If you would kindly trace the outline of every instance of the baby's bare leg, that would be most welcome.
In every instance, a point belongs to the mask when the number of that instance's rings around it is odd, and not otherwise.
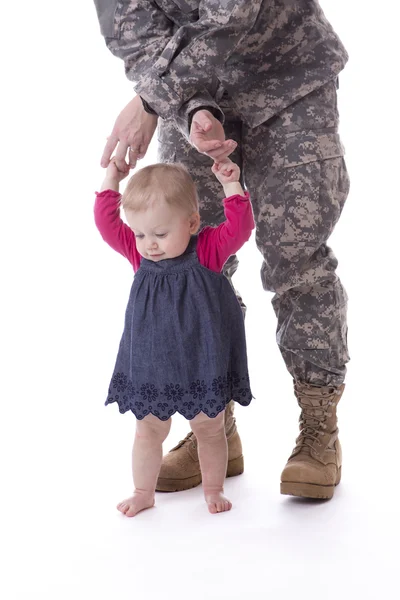
[[[117,508],[128,517],[133,517],[139,512],[154,505],[155,488],[162,461],[162,444],[169,432],[171,424],[171,418],[167,421],[162,421],[153,415],[149,414],[142,420],[137,420],[135,438],[132,453],[132,469],[134,485],[135,487],[133,496],[125,500],[118,504]]]
[[[210,512],[213,513],[222,512],[230,510],[232,506],[231,502],[223,495],[223,486],[226,474],[228,455],[227,443],[224,422],[224,410],[216,418],[208,418],[204,413],[199,413],[190,423],[198,442],[198,451],[202,476],[202,480],[205,498]]]

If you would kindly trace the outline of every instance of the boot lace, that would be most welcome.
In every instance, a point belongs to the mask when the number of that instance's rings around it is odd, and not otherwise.
[[[322,445],[319,438],[327,430],[326,419],[332,416],[332,412],[330,412],[330,407],[334,405],[333,397],[334,393],[326,396],[320,406],[316,406],[308,404],[312,397],[305,392],[298,390],[297,394],[301,410],[299,421],[300,432],[296,442],[296,449],[312,449],[315,442],[320,448]]]

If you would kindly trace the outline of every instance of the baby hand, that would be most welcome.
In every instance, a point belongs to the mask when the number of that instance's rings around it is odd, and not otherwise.
[[[124,170],[119,169],[116,164],[116,156],[112,157],[106,170],[106,179],[113,180],[118,183],[124,179],[129,173],[129,166],[125,164],[124,166]]]
[[[223,162],[219,163],[215,161],[212,167],[212,171],[222,185],[229,183],[238,182],[240,177],[240,169],[238,165],[234,163],[228,158]]]
[[[114,191],[119,192],[119,184],[129,173],[129,165],[124,165],[123,171],[119,169],[116,164],[116,159],[114,156],[110,161],[106,170],[106,174],[102,184],[100,191],[108,190],[109,189]]]

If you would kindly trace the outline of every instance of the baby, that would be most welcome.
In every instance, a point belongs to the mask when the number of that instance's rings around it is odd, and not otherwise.
[[[205,227],[199,233],[200,219],[195,184],[184,167],[178,164],[155,164],[137,171],[130,179],[122,198],[119,193],[119,183],[128,173],[119,171],[113,159],[107,169],[106,176],[95,203],[95,222],[104,240],[132,263],[135,274],[126,311],[125,325],[109,390],[106,404],[117,402],[121,414],[130,411],[136,416],[136,429],[132,458],[134,494],[117,506],[128,518],[154,505],[156,484],[162,461],[162,444],[170,430],[171,416],[177,412],[189,420],[193,432],[197,439],[205,500],[211,513],[228,512],[233,504],[224,496],[223,486],[227,467],[227,444],[224,425],[224,411],[231,399],[248,406],[252,398],[248,373],[244,322],[240,306],[230,283],[222,273],[223,265],[250,237],[254,222],[249,195],[244,192],[239,181],[240,171],[237,165],[228,160],[222,164],[214,163],[212,171],[223,186],[225,221],[217,227]],[[125,213],[128,226],[120,219],[120,204]]]

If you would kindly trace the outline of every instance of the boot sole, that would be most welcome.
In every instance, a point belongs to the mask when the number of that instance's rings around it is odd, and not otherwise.
[[[176,479],[158,478],[156,491],[161,492],[174,492],[183,491],[194,488],[201,484],[201,474],[197,474],[197,475],[183,479]],[[228,462],[226,477],[230,477],[237,476],[243,473],[244,469],[244,461],[243,455],[229,461]]]
[[[335,487],[340,483],[341,477],[341,468],[340,466],[337,476],[335,484],[330,486],[320,485],[308,483],[290,482],[281,482],[280,489],[281,494],[314,499],[330,499],[334,496]]]

